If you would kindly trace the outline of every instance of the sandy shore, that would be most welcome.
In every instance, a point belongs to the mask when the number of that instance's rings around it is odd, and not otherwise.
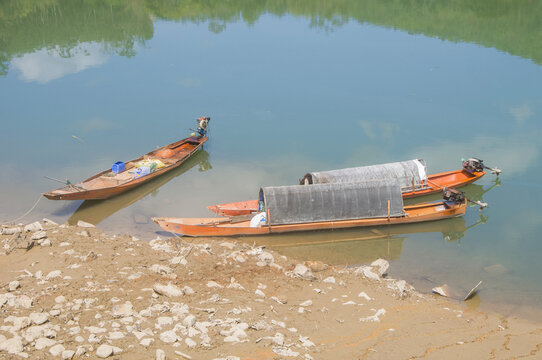
[[[300,263],[263,248],[225,240],[205,241],[174,238],[143,241],[129,235],[113,236],[105,234],[93,227],[57,225],[48,220],[23,226],[3,226],[0,238],[0,357],[8,359],[89,358],[136,359],[399,359],[489,359],[542,358],[542,325],[467,309],[463,304],[433,295],[419,294],[403,281],[385,277],[385,265],[349,268],[332,267],[317,261]]]

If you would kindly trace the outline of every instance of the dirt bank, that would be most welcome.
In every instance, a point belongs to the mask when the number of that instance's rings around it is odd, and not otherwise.
[[[44,221],[26,226],[3,226],[0,238],[0,357],[43,359],[53,358],[174,359],[413,359],[501,359],[542,357],[542,325],[467,309],[464,305],[435,296],[419,294],[404,282],[380,276],[386,265],[354,268],[331,267],[316,261],[302,264],[268,250],[226,240],[191,241],[177,238],[143,241],[129,235],[117,236],[106,235],[94,227],[66,226]]]

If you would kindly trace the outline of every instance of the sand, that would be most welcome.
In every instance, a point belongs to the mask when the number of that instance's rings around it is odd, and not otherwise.
[[[299,262],[270,250],[224,239],[157,238],[150,241],[138,239],[130,235],[112,236],[92,227],[59,225],[42,220],[27,227],[3,226],[0,238],[0,357],[7,359],[89,358],[134,359],[411,359],[489,359],[542,358],[542,324],[470,309],[462,303],[435,295],[419,293],[403,281],[387,278],[384,266],[336,267],[317,261]]]

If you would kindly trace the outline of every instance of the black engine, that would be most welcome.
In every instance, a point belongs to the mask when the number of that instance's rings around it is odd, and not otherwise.
[[[477,172],[483,172],[485,167],[482,160],[475,158],[471,158],[466,160],[462,161],[462,166],[464,170],[470,173]]]
[[[461,203],[465,201],[465,194],[461,191],[451,188],[445,188],[443,191],[443,199],[446,201],[452,202]]]

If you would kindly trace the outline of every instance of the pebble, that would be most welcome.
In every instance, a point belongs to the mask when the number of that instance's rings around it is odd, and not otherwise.
[[[65,297],[61,295],[55,298],[55,303],[60,304],[62,304],[66,302],[67,301]]]
[[[71,350],[66,350],[62,352],[61,356],[63,360],[69,360],[73,358],[75,354],[75,351]]]
[[[376,271],[380,276],[384,276],[386,274],[389,267],[389,263],[387,260],[380,258],[371,263],[371,265]]]
[[[380,281],[380,277],[378,273],[373,272],[373,268],[369,266],[361,266],[356,269],[354,273],[357,275],[360,275],[364,277],[364,278],[371,279],[376,281]]]
[[[206,285],[207,287],[212,288],[223,288],[223,286],[214,281],[208,281]]]
[[[48,247],[52,246],[52,244],[50,240],[48,239],[46,239],[39,243],[40,245],[40,246],[44,247]]]
[[[10,291],[10,292],[14,291],[20,287],[20,282],[16,280],[12,281],[11,281],[8,286],[8,291]]]
[[[43,228],[40,222],[36,221],[36,222],[29,224],[24,227],[24,231],[27,232],[34,232],[43,230]]]
[[[184,286],[182,290],[185,295],[191,295],[195,293],[193,289],[192,288],[188,286]]]
[[[2,229],[1,235],[13,235],[22,232],[22,229],[19,227],[16,227],[12,228],[6,228]]]
[[[49,349],[49,353],[53,356],[56,356],[54,357],[61,355],[64,350],[65,352],[65,350],[64,346],[60,344],[56,344]]]
[[[61,275],[61,271],[59,270],[55,270],[50,272],[49,272],[46,277],[46,280],[49,280],[60,277]]]
[[[169,297],[176,297],[181,296],[184,294],[182,290],[178,287],[177,286],[170,283],[166,285],[155,283],[153,286],[153,290],[158,294]]]
[[[44,239],[48,236],[47,235],[45,231],[37,231],[31,236],[31,240],[39,240]]]
[[[162,332],[160,335],[160,340],[165,343],[174,343],[179,339],[175,331],[176,330],[167,330],[169,331]]]
[[[189,348],[193,348],[196,347],[197,343],[193,340],[190,338],[185,338],[185,343]]]
[[[113,355],[113,347],[109,345],[103,344],[99,346],[96,352],[96,356],[97,356],[100,358],[106,358],[112,355]]]
[[[260,297],[265,298],[266,296],[264,292],[259,289],[257,289],[256,291],[255,289],[255,294]]]
[[[56,341],[54,340],[42,337],[36,340],[35,345],[36,350],[42,350],[48,347],[50,347],[56,344]]]
[[[172,273],[172,272],[171,268],[168,267],[163,265],[157,264],[153,264],[150,268],[150,270],[156,273],[161,274],[168,274]]]
[[[113,306],[112,311],[112,316],[116,318],[123,317],[128,317],[132,315],[133,313],[133,307],[131,301],[127,301],[123,304]]]
[[[325,283],[330,283],[335,284],[336,282],[335,278],[331,276],[326,278],[322,281]]]
[[[184,318],[182,322],[182,324],[188,328],[194,326],[196,322],[196,318],[194,315],[190,314]]]
[[[312,280],[316,279],[311,270],[305,266],[301,264],[297,264],[292,273],[294,277],[297,277],[302,279],[311,281]]]
[[[48,320],[48,315],[45,313],[32,313],[29,315],[29,319],[36,325],[40,325],[46,323]]]
[[[299,305],[303,307],[311,306],[313,304],[312,300],[307,300],[303,302]]]
[[[155,355],[155,359],[158,360],[166,360],[166,357],[165,352],[161,349],[157,349]]]
[[[17,336],[13,336],[15,337],[2,341],[4,342],[0,342],[0,350],[4,350],[10,354],[16,354],[22,352],[24,349],[22,341],[22,338],[21,338]]]
[[[145,338],[140,341],[140,345],[145,346],[143,347],[147,347],[151,345],[154,341],[154,339],[152,338]]]
[[[85,222],[81,220],[80,219],[77,223],[78,228],[79,227],[88,228],[95,228],[95,225],[91,224],[87,222]]]
[[[118,340],[123,338],[126,336],[121,332],[110,332],[108,338],[111,340]]]

